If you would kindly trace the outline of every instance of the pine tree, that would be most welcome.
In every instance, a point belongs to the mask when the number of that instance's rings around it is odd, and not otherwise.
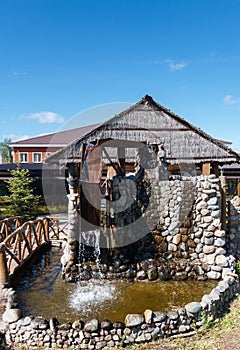
[[[12,177],[8,180],[6,180],[7,186],[9,192],[9,196],[6,196],[5,203],[6,203],[6,207],[3,214],[7,217],[14,216],[21,216],[24,220],[28,220],[33,219],[36,215],[39,204],[40,196],[35,196],[32,184],[34,181],[34,179],[30,177],[30,172],[26,169],[20,169],[19,168],[10,171]]]

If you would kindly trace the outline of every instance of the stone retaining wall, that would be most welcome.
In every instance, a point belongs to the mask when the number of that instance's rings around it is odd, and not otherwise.
[[[153,232],[155,240],[158,244],[157,249],[158,253],[163,253],[168,252],[177,258],[183,258],[188,259],[195,272],[201,276],[205,275],[211,279],[219,279],[227,273],[231,272],[232,258],[226,257],[226,235],[225,231],[221,229],[221,184],[219,179],[214,175],[202,176],[191,179],[187,178],[179,180],[161,181],[158,186],[159,192],[155,192],[154,198],[152,199],[153,205],[156,209],[154,215],[159,217],[160,219],[156,228]],[[188,274],[192,274],[192,269]]]
[[[26,345],[30,348],[40,346],[47,348],[64,348],[99,349],[124,346],[134,343],[137,344],[172,336],[180,334],[188,333],[195,330],[201,326],[204,318],[208,316],[214,319],[220,316],[226,311],[231,300],[235,297],[239,290],[239,281],[237,276],[225,276],[211,292],[209,295],[203,295],[201,302],[192,302],[177,310],[171,310],[166,313],[153,310],[147,310],[142,314],[128,314],[125,319],[125,323],[117,322],[113,323],[107,320],[100,321],[96,319],[89,320],[85,323],[80,320],[70,323],[59,324],[55,318],[48,320],[38,317],[27,316],[21,319],[21,310],[17,308],[15,300],[15,292],[11,289],[2,289],[2,296],[7,299],[6,310],[3,315],[3,320],[0,324],[0,332],[4,333],[7,344],[17,343]]]
[[[102,259],[102,264],[99,265],[102,278],[110,280],[116,279],[137,280],[165,280],[170,279],[183,280],[187,278],[198,279],[212,279],[219,280],[229,273],[234,272],[235,264],[235,258],[228,251],[227,245],[229,238],[221,226],[221,182],[215,175],[192,177],[182,177],[176,176],[169,179],[159,177],[145,170],[144,176],[137,183],[137,196],[142,200],[139,200],[143,218],[152,232],[132,244],[112,250],[110,255]],[[64,277],[68,280],[73,281],[79,279],[87,280],[91,278],[96,278],[96,268],[89,263],[87,267],[83,264],[76,268],[76,264],[67,258],[62,258]],[[232,242],[238,240],[236,232],[239,227],[239,237],[240,235],[240,217],[233,216],[232,224],[236,222],[237,228],[231,227],[231,234]],[[135,210],[132,210],[126,216],[131,224],[137,216]],[[76,240],[69,240],[67,249],[73,252],[76,246]],[[113,216],[111,224],[118,222],[122,218],[120,214]],[[129,234],[135,235],[136,228],[129,227]],[[145,197],[141,198],[140,188],[144,188]],[[68,250],[65,255],[69,256]],[[121,181],[120,176],[117,183]]]
[[[228,202],[228,225],[227,227],[228,239],[229,254],[230,253],[240,256],[240,197],[236,196]]]

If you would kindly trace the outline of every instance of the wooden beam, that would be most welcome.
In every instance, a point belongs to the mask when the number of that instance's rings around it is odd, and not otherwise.
[[[5,251],[5,245],[4,243],[0,243],[0,288],[3,288],[7,286],[9,281],[8,269],[7,268],[7,263]]]
[[[168,171],[176,171],[180,170],[180,168],[179,164],[171,164],[167,166]]]
[[[202,175],[206,175],[209,176],[211,172],[211,164],[210,162],[206,162],[202,164]]]
[[[121,175],[124,176],[125,176],[126,172],[125,155],[125,148],[121,147],[119,147],[117,148],[118,154],[118,163],[120,170]]]
[[[237,194],[239,198],[240,196],[240,183],[239,181],[237,189]]]
[[[109,179],[113,178],[116,174],[116,172],[115,168],[111,167],[113,166],[108,166],[107,174],[107,178]]]
[[[118,172],[118,168],[116,166],[112,161],[105,147],[103,147],[102,150],[107,158],[111,166],[115,169],[116,173]]]
[[[212,164],[212,173],[216,175],[216,177],[219,177],[220,173],[219,172],[219,166],[218,162],[215,162],[215,160]]]

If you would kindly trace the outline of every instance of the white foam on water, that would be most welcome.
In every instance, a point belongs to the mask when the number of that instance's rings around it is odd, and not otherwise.
[[[111,284],[99,284],[89,283],[86,285],[77,284],[75,291],[74,289],[69,297],[69,306],[73,309],[86,314],[95,310],[93,309],[103,308],[105,303],[115,299],[117,296],[115,285]]]

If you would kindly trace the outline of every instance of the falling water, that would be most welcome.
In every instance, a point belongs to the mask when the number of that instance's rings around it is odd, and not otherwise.
[[[103,275],[101,271],[100,264],[100,234],[101,234],[99,230],[93,230],[91,231],[81,232],[79,240],[79,266],[82,266],[81,262],[85,264],[88,260],[92,260],[96,265],[96,271],[94,274],[94,281],[81,281],[81,272],[80,275],[80,279],[75,288],[69,297],[69,307],[82,313],[86,315],[93,310],[98,308],[105,303],[110,302],[117,297],[116,288],[114,284],[105,283],[103,279]],[[91,252],[89,254],[89,248]]]
[[[116,290],[115,285],[111,284],[106,284],[102,282],[94,283],[96,282],[89,282],[85,284],[78,283],[75,289],[69,297],[69,307],[80,312],[82,314],[87,315],[100,308],[104,305],[104,308],[106,308],[106,304],[117,298],[117,293],[114,291]]]

